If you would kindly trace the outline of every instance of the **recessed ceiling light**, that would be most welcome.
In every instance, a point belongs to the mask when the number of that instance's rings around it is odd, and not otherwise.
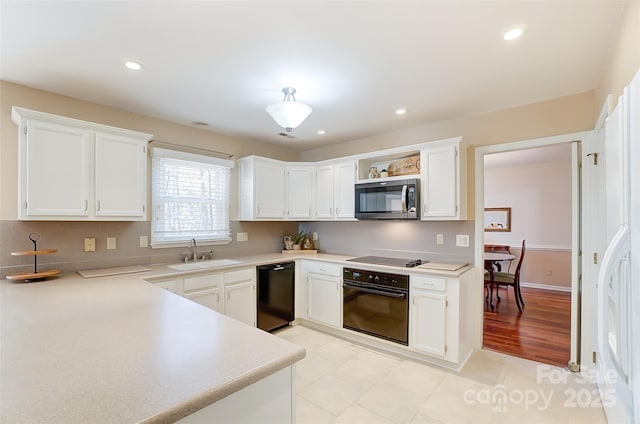
[[[394,112],[398,115],[403,115],[407,113],[407,108],[399,108]]]
[[[505,32],[503,38],[508,41],[514,40],[518,38],[523,34],[524,30],[525,29],[518,27],[520,28],[514,28]]]
[[[319,135],[324,135],[326,134],[326,130],[318,130],[317,133]]]
[[[143,65],[138,62],[130,60],[128,60],[124,62],[124,66],[127,68],[131,70],[141,70]]]

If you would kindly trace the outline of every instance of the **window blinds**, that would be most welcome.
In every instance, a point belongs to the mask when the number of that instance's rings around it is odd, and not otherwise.
[[[175,243],[181,244],[194,238],[200,242],[215,242],[222,243],[231,241],[229,214],[230,171],[234,164],[232,161],[188,153],[158,148],[154,148],[152,153],[152,245],[165,245]]]

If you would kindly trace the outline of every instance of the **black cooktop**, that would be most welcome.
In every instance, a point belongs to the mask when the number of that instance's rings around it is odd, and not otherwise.
[[[402,267],[414,267],[419,265],[423,263],[423,261],[419,259],[413,260],[404,259],[400,258],[393,258],[373,256],[365,256],[347,260],[347,261],[354,262],[371,264],[378,265],[382,265]]]

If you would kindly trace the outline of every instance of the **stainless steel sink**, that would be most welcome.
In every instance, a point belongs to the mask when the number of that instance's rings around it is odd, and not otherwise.
[[[243,263],[240,261],[228,259],[218,259],[216,260],[208,260],[192,262],[185,263],[183,264],[169,265],[169,268],[177,270],[187,270],[206,269],[226,266],[238,264]]]

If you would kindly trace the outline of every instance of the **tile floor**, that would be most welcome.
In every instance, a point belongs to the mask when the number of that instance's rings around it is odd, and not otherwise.
[[[307,348],[307,355],[296,367],[297,423],[486,423],[607,423],[594,385],[577,375],[555,367],[483,350],[475,353],[460,373],[388,355],[303,326],[299,325],[278,331],[276,335]]]

